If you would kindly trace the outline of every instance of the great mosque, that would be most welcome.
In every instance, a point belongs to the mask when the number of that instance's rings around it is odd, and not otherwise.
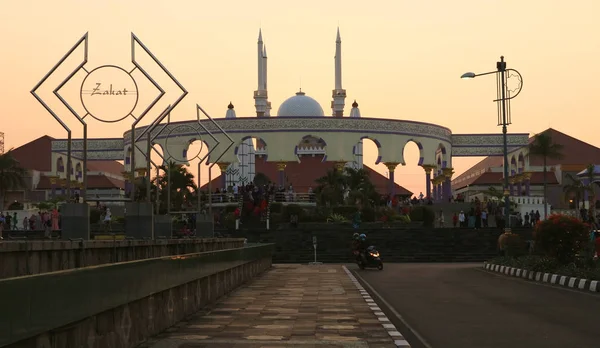
[[[286,177],[292,174],[290,168],[317,160],[339,168],[346,166],[362,168],[363,141],[372,141],[378,149],[376,164],[384,163],[389,170],[387,194],[395,195],[396,186],[394,172],[397,165],[405,165],[404,148],[410,142],[415,143],[419,150],[419,164],[424,170],[425,194],[443,201],[452,195],[451,179],[453,174],[452,157],[461,156],[502,156],[502,134],[453,134],[448,127],[414,120],[405,120],[385,118],[362,117],[357,102],[353,103],[349,113],[345,113],[347,93],[342,84],[342,40],[338,29],[335,44],[335,83],[332,91],[331,116],[326,116],[322,106],[314,99],[301,90],[280,104],[275,117],[271,113],[272,107],[268,92],[268,58],[261,31],[258,36],[257,51],[258,84],[254,94],[255,115],[248,117],[237,117],[234,106],[230,104],[224,117],[211,120],[194,120],[169,123],[160,131],[154,130],[151,135],[154,140],[151,146],[160,147],[167,160],[186,165],[196,154],[187,154],[190,144],[200,139],[209,149],[233,139],[234,145],[220,157],[217,163],[222,172],[221,187],[251,181],[259,171],[257,166],[265,165],[276,166],[279,175],[271,180],[286,185]],[[132,146],[132,135],[130,129],[117,138],[88,139],[88,161],[123,161],[126,173],[144,176],[147,144],[145,139],[136,139],[136,146]],[[66,152],[68,140],[52,140],[52,175],[57,181],[66,179]],[[83,140],[76,139],[71,142],[73,162],[71,171],[77,181],[82,182],[82,168]],[[512,152],[521,149],[528,144],[528,134],[508,134],[508,149]],[[126,191],[131,189],[131,176],[124,174]],[[138,126],[134,131],[139,135],[147,126]],[[214,126],[213,121],[219,125],[220,129]],[[213,134],[208,134],[205,128]]]

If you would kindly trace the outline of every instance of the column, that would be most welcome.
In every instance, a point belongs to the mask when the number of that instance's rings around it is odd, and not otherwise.
[[[60,181],[61,191],[61,195],[64,196],[66,195],[66,179],[61,179]]]
[[[221,187],[226,190],[227,190],[227,170],[230,164],[231,163],[225,162],[221,162],[223,163],[217,163],[221,172]]]
[[[517,174],[515,177],[516,187],[516,196],[522,196],[522,184],[523,178],[521,174]]]
[[[443,169],[444,179],[443,183],[444,187],[444,202],[448,202],[452,195],[451,179],[453,174],[454,174],[453,168],[445,168]]]
[[[343,161],[337,161],[339,162],[335,162],[334,165],[335,170],[340,171],[338,172],[343,172],[347,162]]]
[[[434,202],[437,201],[437,184],[435,182],[435,178],[433,179],[433,183],[434,185],[433,186],[432,199]]]
[[[514,177],[510,177],[509,180],[509,195],[512,196],[516,196],[514,195],[515,183],[515,179]]]
[[[530,197],[530,184],[531,172],[524,172],[523,175],[525,186],[526,196]]]
[[[435,170],[435,166],[431,165],[424,165],[422,166],[425,171],[426,177],[426,194],[425,192],[426,199],[431,199],[431,173],[434,168]]]
[[[389,192],[390,196],[394,197],[395,195],[395,179],[394,172],[395,174],[395,169],[399,163],[395,162],[386,162],[385,164],[388,169],[389,173],[389,183],[388,181],[389,188]]]
[[[121,173],[124,180],[124,184],[125,196],[127,197],[129,194],[131,190],[130,183],[130,173],[129,171],[128,171],[121,172]]]
[[[51,199],[57,198],[56,197],[56,190],[57,182],[59,178],[54,176],[50,176],[52,177],[49,177],[51,186]]]
[[[277,169],[279,174],[278,181],[280,186],[284,186],[285,184],[285,174],[286,162],[278,162],[277,165]]]

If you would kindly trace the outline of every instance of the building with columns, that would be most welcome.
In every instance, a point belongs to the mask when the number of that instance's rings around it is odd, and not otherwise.
[[[446,201],[452,196],[453,156],[494,156],[500,159],[502,154],[502,134],[454,134],[445,126],[413,120],[404,120],[382,115],[378,117],[365,117],[355,98],[349,111],[346,107],[347,90],[343,88],[342,69],[342,39],[338,28],[335,39],[335,55],[333,65],[335,75],[330,103],[331,116],[327,116],[320,103],[301,89],[279,104],[276,115],[272,111],[268,90],[268,65],[267,52],[262,30],[258,33],[257,50],[257,87],[253,94],[255,114],[238,116],[235,111],[234,102],[229,104],[224,117],[202,120],[189,120],[164,124],[151,132],[152,144],[147,144],[147,137],[137,138],[133,147],[131,128],[116,138],[88,139],[88,161],[120,160],[124,162],[124,171],[132,175],[124,175],[126,193],[132,190],[132,176],[146,175],[146,148],[158,147],[169,161],[188,166],[191,159],[187,151],[191,143],[201,142],[210,149],[227,144],[233,145],[225,153],[211,154],[207,161],[217,161],[222,175],[211,183],[212,190],[251,182],[260,172],[282,186],[292,185],[297,192],[309,189],[328,169],[348,167],[368,169],[381,194],[408,196],[413,194],[397,184],[402,182],[402,177],[397,177],[396,167],[406,165],[404,149],[408,143],[416,144],[419,150],[418,165],[424,169],[425,194],[435,200]],[[389,174],[387,178],[374,171],[363,163],[363,144],[370,141],[377,149],[376,164],[383,163],[388,169]],[[62,139],[52,141],[52,172],[67,161],[68,140]],[[527,145],[529,134],[508,134],[508,149],[514,151]],[[83,140],[73,139],[70,144],[73,158],[82,158]],[[135,134],[142,134],[147,126],[135,127]]]
[[[548,202],[553,208],[562,209],[568,209],[573,196],[565,195],[564,186],[572,184],[570,177],[575,177],[590,164],[600,163],[600,149],[554,129],[550,128],[542,132],[550,135],[553,142],[562,145],[563,158],[557,159],[551,158],[547,159],[547,174],[546,181],[548,185]],[[509,192],[512,197],[543,197],[543,159],[529,154],[529,146],[523,146],[512,150],[509,154]],[[490,187],[494,187],[498,192],[502,192],[503,176],[503,157],[487,157],[457,177],[452,182],[452,189],[454,196],[459,194],[467,198],[483,192],[489,191]],[[528,143],[532,143],[536,137],[530,137]]]

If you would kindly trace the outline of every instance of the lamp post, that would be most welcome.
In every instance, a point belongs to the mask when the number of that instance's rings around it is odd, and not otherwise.
[[[496,71],[478,74],[471,72],[467,72],[460,77],[463,79],[471,79],[480,76],[495,74],[497,82],[497,99],[493,101],[498,104],[498,126],[502,125],[503,139],[504,175],[504,184],[503,190],[505,205],[504,213],[505,223],[505,233],[511,233],[510,222],[509,176],[508,163],[507,125],[511,124],[510,109],[510,100],[514,98],[521,92],[523,81],[521,74],[517,71],[513,69],[507,69],[503,56],[501,56],[499,61],[496,66]],[[507,88],[507,80],[511,77],[516,77],[518,81],[518,85],[512,90]]]

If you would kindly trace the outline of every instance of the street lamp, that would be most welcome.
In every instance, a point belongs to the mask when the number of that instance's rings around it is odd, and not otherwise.
[[[516,97],[522,91],[523,80],[521,74],[517,71],[513,69],[508,69],[502,55],[499,62],[497,62],[496,71],[478,74],[471,72],[464,73],[461,77],[463,79],[471,79],[480,76],[495,74],[497,82],[497,99],[493,101],[498,104],[498,126],[502,125],[503,139],[504,175],[504,195],[505,207],[504,211],[505,221],[505,233],[510,233],[510,211],[508,157],[507,130],[507,125],[511,124],[510,109],[510,100]],[[514,89],[508,89],[507,82],[510,77],[516,77],[518,84]]]

